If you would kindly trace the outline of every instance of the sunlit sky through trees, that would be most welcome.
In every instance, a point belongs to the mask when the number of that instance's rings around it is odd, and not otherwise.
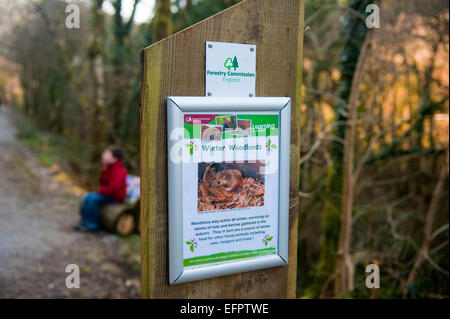
[[[137,6],[136,12],[134,20],[137,23],[143,23],[148,22],[153,15],[153,11],[155,3],[155,0],[141,0]],[[122,3],[123,7],[122,8],[122,14],[125,18],[129,17],[131,13],[133,8],[134,0],[123,0]],[[114,9],[110,1],[105,1],[103,5],[103,10],[109,14],[114,14]]]

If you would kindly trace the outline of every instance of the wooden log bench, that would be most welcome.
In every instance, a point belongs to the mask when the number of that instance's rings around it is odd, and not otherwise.
[[[124,203],[115,203],[102,205],[100,209],[99,219],[101,228],[102,228],[112,233],[121,235],[122,236],[127,236],[135,231],[139,232],[140,204],[139,192],[140,184],[140,180],[138,176],[127,175],[127,197]],[[81,214],[81,205],[80,206],[80,216]],[[130,199],[134,197],[134,201]]]
[[[103,205],[100,210],[100,223],[101,227],[108,231],[112,233],[118,234],[122,236],[127,236],[134,232],[134,231],[138,231],[137,227],[139,223],[139,214],[140,200],[133,204],[121,203],[115,203],[111,204]]]

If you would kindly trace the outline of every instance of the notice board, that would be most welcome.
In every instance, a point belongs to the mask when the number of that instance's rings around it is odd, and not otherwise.
[[[290,110],[290,97],[246,98],[170,97],[167,99],[169,178],[169,282],[174,284],[287,264],[288,259],[289,183]]]

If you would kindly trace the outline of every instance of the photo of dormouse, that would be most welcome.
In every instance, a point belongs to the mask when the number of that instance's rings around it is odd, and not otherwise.
[[[209,163],[199,163],[198,168],[199,175],[198,186],[198,211],[209,211],[264,206],[264,195],[265,191],[264,180],[264,173],[265,161],[261,161],[251,162],[235,163],[231,162],[217,163],[213,162]]]

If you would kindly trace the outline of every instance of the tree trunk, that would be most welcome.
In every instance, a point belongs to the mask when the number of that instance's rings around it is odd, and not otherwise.
[[[171,0],[157,0],[156,4],[157,8],[155,16],[153,22],[153,43],[163,39],[167,37],[171,34],[171,16],[172,14],[170,9],[171,5]]]
[[[357,106],[359,99],[359,87],[362,79],[362,75],[369,46],[372,32],[369,31],[365,39],[363,46],[359,55],[358,61],[352,83],[349,102],[347,109],[347,119],[346,126],[347,126],[344,145],[344,155],[343,186],[341,216],[341,225],[339,238],[338,255],[338,260],[336,270],[335,298],[337,298],[344,294],[348,291],[353,289],[353,280],[350,269],[351,268],[350,249],[352,226],[352,217],[354,197],[354,186],[355,182],[354,175],[354,156],[357,110]]]
[[[112,74],[109,79],[111,93],[111,97],[108,104],[109,108],[108,112],[110,116],[109,119],[109,125],[110,141],[114,143],[119,143],[119,134],[121,127],[127,98],[127,92],[129,88],[129,74],[127,74],[126,62],[130,53],[130,49],[125,40],[129,37],[132,29],[134,17],[136,12],[136,8],[140,0],[134,0],[133,8],[128,21],[124,20],[121,14],[122,4],[122,0],[114,0],[112,3],[114,8],[113,25],[113,33],[114,39],[111,51],[112,61]]]
[[[365,39],[367,28],[364,23],[359,17],[349,14],[344,22],[343,33],[348,34],[348,39],[343,48],[340,69],[342,75],[337,93],[338,101],[334,107],[335,119],[336,124],[333,135],[338,138],[330,143],[330,155],[332,163],[329,169],[326,184],[324,197],[326,198],[322,214],[321,228],[321,241],[319,266],[316,274],[314,291],[319,294],[327,280],[335,275],[337,256],[337,244],[339,239],[340,227],[340,211],[342,207],[343,167],[343,158],[344,148],[342,142],[345,138],[346,132],[346,125],[341,123],[347,122],[346,110],[350,95],[351,87],[359,55]],[[364,15],[366,6],[370,2],[366,0],[357,0],[350,7]]]
[[[89,110],[90,117],[88,120],[89,124],[88,133],[91,138],[90,140],[93,147],[89,158],[91,164],[97,161],[99,156],[98,149],[99,146],[103,140],[103,126],[101,122],[102,114],[104,110],[105,101],[104,86],[104,77],[103,54],[104,44],[103,39],[104,21],[104,17],[102,9],[103,0],[97,0],[92,4],[91,13],[91,27],[94,31],[89,44],[88,53],[88,59],[90,76],[92,83],[90,95],[90,103],[91,107]],[[92,174],[95,172],[91,169],[88,171]]]
[[[429,208],[428,209],[425,221],[423,233],[423,240],[413,267],[410,272],[407,279],[406,283],[403,288],[403,295],[406,296],[410,285],[414,282],[417,275],[418,270],[422,265],[426,258],[431,243],[432,237],[432,229],[435,218],[437,212],[439,207],[439,203],[448,173],[449,163],[449,150],[447,150],[447,154],[442,166],[438,182],[434,190]]]

